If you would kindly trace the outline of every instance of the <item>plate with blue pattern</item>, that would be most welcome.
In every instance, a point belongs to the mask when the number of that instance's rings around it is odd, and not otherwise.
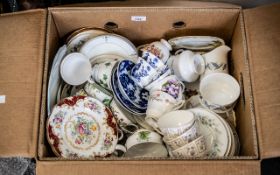
[[[138,108],[132,103],[124,96],[122,94],[119,88],[117,73],[117,71],[116,67],[115,67],[112,72],[112,76],[111,81],[113,93],[115,98],[123,108],[127,110],[129,112],[136,115],[144,115],[146,111],[146,109],[140,109]]]
[[[148,101],[149,91],[136,85],[136,83],[131,79],[130,75],[130,71],[135,65],[136,64],[129,60],[123,60],[119,62],[117,69],[117,75],[119,86],[119,88],[123,96],[124,96],[132,103],[137,107],[140,109],[146,110]]]

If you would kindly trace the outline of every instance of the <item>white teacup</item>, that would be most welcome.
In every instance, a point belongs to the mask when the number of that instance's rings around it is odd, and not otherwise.
[[[164,78],[155,84],[154,85],[149,92],[159,90],[167,93],[174,97],[177,100],[182,100],[183,98],[183,93],[185,86],[175,75],[171,75]]]
[[[111,90],[111,80],[112,70],[114,66],[117,62],[118,61],[105,61],[107,62],[100,63],[93,66],[92,71],[92,75],[95,81],[101,86],[107,89]]]
[[[148,85],[158,73],[147,61],[142,58],[139,57],[136,64],[135,65],[131,70],[131,78],[138,86],[142,88]]]
[[[173,110],[176,110],[180,108],[184,105],[184,100],[177,101],[177,100],[167,93],[162,91],[154,91],[150,94],[148,102],[148,107],[146,113],[146,119],[145,117],[146,122],[150,125],[155,129],[157,129],[158,128],[157,123],[158,119],[164,114]]]
[[[143,129],[139,129],[141,130],[136,131],[133,135],[129,136],[127,140],[125,145],[127,149],[127,150],[133,146],[136,145],[143,143],[157,143],[162,144],[161,136],[155,132],[149,130]]]
[[[191,142],[179,148],[172,151],[171,152],[171,156],[174,157],[180,158],[197,157],[202,157],[206,155],[208,150],[207,151],[206,141],[204,136],[201,136]]]
[[[203,78],[200,83],[200,96],[201,104],[207,108],[217,113],[224,113],[229,111],[233,109],[235,103],[239,97],[240,93],[240,87],[237,81],[231,76],[227,74],[223,73],[212,73]]]
[[[199,134],[198,129],[197,122],[194,122],[194,124],[182,134],[179,136],[175,138],[173,138],[163,137],[164,142],[171,148],[174,150],[179,148],[187,144],[197,138]]]
[[[174,138],[179,136],[182,134],[193,125],[195,121],[195,117],[193,113],[189,111],[185,110],[175,110],[177,111],[172,111],[167,113],[158,119],[158,120],[157,124],[160,130],[166,137],[170,138]]]
[[[63,60],[60,66],[60,72],[63,80],[68,84],[76,86],[84,83],[87,81],[91,81],[92,83],[91,76],[91,64],[88,58],[82,54],[80,53],[75,52],[67,55]]]

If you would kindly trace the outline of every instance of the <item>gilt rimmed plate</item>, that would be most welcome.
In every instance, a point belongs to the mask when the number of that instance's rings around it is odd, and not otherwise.
[[[49,116],[53,107],[56,103],[57,93],[61,82],[60,69],[60,64],[65,55],[67,50],[66,45],[62,45],[64,46],[60,47],[56,54],[52,64],[50,75],[48,83],[48,87],[47,102],[47,108],[48,114]]]
[[[88,57],[91,61],[91,62],[97,57],[99,57],[103,55],[117,55],[124,58],[133,58],[137,57],[137,51],[135,47],[129,40],[122,36],[114,34],[105,34],[96,37],[89,40],[81,47],[80,52]]]
[[[217,47],[225,44],[224,40],[220,38],[216,37],[208,36],[184,36],[180,37],[176,37],[169,40],[168,41],[174,50],[175,49],[186,49],[195,51],[199,50],[200,51],[207,50],[211,50]]]
[[[106,34],[109,32],[104,29],[98,28],[84,28],[82,29],[76,31],[78,32],[74,32],[74,36],[72,36],[70,40],[67,43],[67,51],[68,53],[73,52],[78,52],[82,45],[87,41],[100,35]]]
[[[117,127],[116,122],[110,110],[97,100],[91,97],[79,96],[65,98],[65,99],[55,106],[47,122],[47,138],[55,154],[65,158],[85,158],[104,157],[114,152],[118,140],[117,133]]]
[[[199,129],[202,135],[204,135],[206,139],[206,143],[208,151],[207,157],[208,156],[212,158],[217,157],[224,157],[228,150],[229,144],[229,140],[228,133],[227,129],[224,124],[221,120],[220,116],[214,113],[202,108],[194,108],[189,110],[194,113],[199,122]]]

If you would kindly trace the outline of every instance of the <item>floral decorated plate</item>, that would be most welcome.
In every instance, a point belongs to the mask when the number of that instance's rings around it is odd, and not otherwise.
[[[74,52],[78,52],[81,47],[84,43],[90,39],[94,38],[100,35],[107,34],[108,32],[107,30],[99,28],[83,28],[78,30],[74,32],[73,31],[73,35],[67,43],[67,52],[69,53]]]
[[[206,36],[182,36],[184,37],[179,37],[173,38],[167,41],[171,44],[171,45],[173,49],[186,49],[195,51],[200,50],[211,50],[217,47],[225,44],[224,40],[220,38],[216,37]]]
[[[56,103],[57,93],[61,82],[62,82],[60,74],[60,69],[59,71],[60,64],[66,53],[67,47],[66,49],[66,45],[64,45],[58,50],[53,61],[51,69],[50,74],[48,85],[47,103],[47,107],[48,115],[49,116],[53,107]]]
[[[132,58],[137,57],[137,51],[134,45],[127,39],[119,35],[113,34],[104,34],[91,39],[88,41],[81,47],[80,52],[85,55],[90,59],[94,59],[99,56],[106,54],[107,55],[116,55],[120,56],[124,58]]]
[[[65,99],[55,106],[47,122],[47,138],[55,154],[65,158],[93,158],[97,156],[102,157],[106,156],[114,152],[118,140],[117,133],[117,127],[116,122],[110,110],[97,100],[91,97],[79,96],[65,98]]]
[[[194,108],[189,110],[194,113],[199,122],[199,127],[201,134],[205,136],[206,140],[207,149],[209,150],[208,155],[210,157],[223,157],[227,153],[229,144],[229,138],[227,129],[223,123],[218,115],[205,109],[201,108]]]
[[[112,71],[111,83],[112,85],[112,90],[115,98],[124,109],[133,114],[138,115],[144,115],[146,110],[140,109],[138,108],[132,103],[123,95],[122,94],[119,88],[117,73],[117,71],[116,66],[115,66]]]
[[[129,60],[123,60],[119,62],[117,69],[117,74],[119,86],[119,88],[122,94],[126,98],[137,107],[140,109],[146,110],[148,101],[149,91],[136,85],[134,81],[130,78],[130,72],[131,70],[135,65],[136,64]]]

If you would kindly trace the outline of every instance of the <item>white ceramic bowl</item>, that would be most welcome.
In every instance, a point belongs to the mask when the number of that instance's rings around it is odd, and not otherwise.
[[[75,52],[75,53],[68,54],[63,60],[60,66],[60,72],[63,79],[67,84],[74,85],[74,86],[83,84],[85,82],[90,79],[91,71],[91,65],[89,60],[87,57],[80,53]]]
[[[223,73],[212,73],[203,78],[201,81],[199,89],[201,94],[202,104],[209,109],[219,113],[224,111],[225,112],[228,110],[232,109],[237,99],[239,98],[240,94],[240,87],[238,83],[235,79],[235,78],[227,74]]]

